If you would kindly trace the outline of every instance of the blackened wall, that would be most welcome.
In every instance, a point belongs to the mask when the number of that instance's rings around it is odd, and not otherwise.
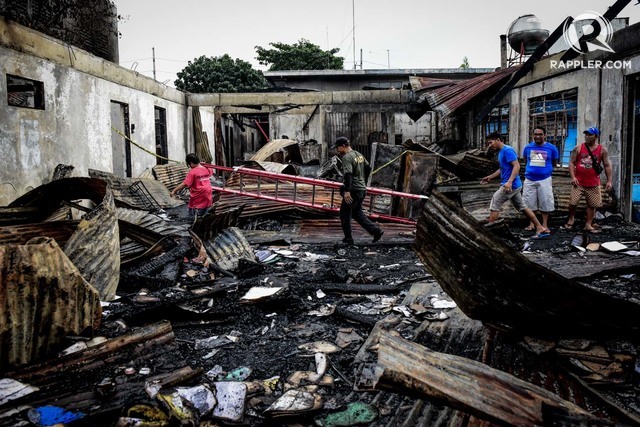
[[[108,0],[0,0],[0,15],[4,15],[8,19],[78,47],[109,61],[118,63],[118,31],[117,27],[118,17],[116,8],[112,1]]]

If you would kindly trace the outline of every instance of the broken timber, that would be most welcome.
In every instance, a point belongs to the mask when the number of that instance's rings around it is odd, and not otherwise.
[[[569,332],[580,332],[593,336],[636,336],[640,331],[639,302],[626,300],[594,290],[574,280],[568,279],[540,265],[533,263],[477,223],[473,217],[435,190],[431,198],[427,201],[417,227],[415,246],[417,254],[445,291],[469,317],[487,322],[506,325],[525,332],[550,335]]]
[[[528,426],[547,425],[545,418],[547,407],[555,408],[563,414],[581,418],[592,422],[597,426],[598,419],[573,403],[569,402],[542,388],[521,380],[511,375],[470,359],[432,351],[415,343],[386,333],[381,333],[379,341],[377,362],[372,371],[363,371],[364,376],[372,374],[371,378],[361,378],[360,384],[367,384],[378,390],[383,389],[422,397],[460,410],[488,421],[506,425]]]

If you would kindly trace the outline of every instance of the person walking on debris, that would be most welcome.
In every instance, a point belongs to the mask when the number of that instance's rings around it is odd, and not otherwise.
[[[520,166],[515,150],[503,142],[502,137],[499,132],[494,132],[486,136],[488,147],[498,151],[498,155],[499,169],[493,173],[480,179],[482,184],[486,184],[494,178],[501,177],[501,186],[494,194],[491,200],[489,222],[495,222],[498,218],[502,205],[508,201],[519,211],[524,213],[534,225],[536,230],[536,235],[532,238],[541,238],[549,236],[548,232],[537,219],[533,211],[525,206],[522,198],[521,191],[522,184],[519,175]]]
[[[341,224],[344,235],[343,243],[350,245],[354,244],[351,228],[351,217],[370,234],[373,236],[373,243],[379,242],[384,232],[363,213],[362,204],[366,195],[366,178],[370,170],[369,164],[362,154],[352,149],[350,145],[350,141],[345,137],[340,137],[335,141],[334,146],[342,160],[343,176],[343,184],[340,188],[340,192],[343,199],[340,208],[340,216]]]
[[[569,168],[572,184],[568,209],[569,213],[567,222],[564,227],[572,230],[577,206],[583,194],[587,205],[584,230],[591,233],[600,233],[599,227],[594,223],[595,209],[602,206],[602,200],[600,175],[603,170],[603,164],[607,180],[604,191],[610,191],[612,187],[612,169],[607,149],[597,142],[601,131],[596,127],[590,127],[584,132],[585,142],[574,148],[570,156]]]
[[[525,181],[523,184],[523,197],[525,205],[534,212],[539,211],[542,219],[541,223],[545,230],[545,232],[549,232],[548,223],[549,213],[554,210],[555,203],[552,185],[552,172],[559,159],[559,152],[555,145],[545,141],[546,130],[541,127],[535,127],[533,131],[533,141],[526,145],[523,152],[523,156],[526,160],[525,173]],[[533,231],[536,228],[532,222],[525,230]]]
[[[186,155],[186,162],[190,169],[184,181],[171,191],[171,196],[174,197],[177,192],[185,188],[189,188],[190,194],[188,206],[190,217],[194,218],[196,214],[200,217],[205,215],[212,205],[212,188],[210,180],[213,171],[201,165],[198,156],[192,152]]]

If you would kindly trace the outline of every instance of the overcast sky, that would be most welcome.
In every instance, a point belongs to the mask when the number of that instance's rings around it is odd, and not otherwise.
[[[120,14],[125,18],[119,25],[120,65],[153,77],[152,48],[156,50],[156,80],[172,86],[178,72],[186,66],[188,61],[200,56],[220,56],[224,54],[250,62],[256,69],[267,70],[256,61],[255,45],[270,48],[270,42],[295,43],[303,37],[324,49],[339,48],[338,55],[345,58],[345,69],[352,69],[354,65],[353,23],[355,18],[355,41],[356,63],[360,63],[360,48],[363,52],[363,69],[409,68],[457,68],[467,55],[470,66],[476,68],[494,68],[500,65],[499,34],[505,34],[512,21],[525,14],[535,14],[541,21],[544,28],[552,31],[568,16],[577,16],[589,10],[603,14],[615,0],[538,0],[534,1],[496,0],[489,2],[470,0],[256,0],[114,0]],[[630,18],[630,25],[640,21],[640,5],[634,0],[617,16]]]

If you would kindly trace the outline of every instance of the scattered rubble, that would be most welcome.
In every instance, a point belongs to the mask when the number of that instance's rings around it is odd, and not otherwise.
[[[548,241],[531,241],[516,220],[487,228],[456,206],[456,200],[466,206],[465,185],[455,174],[469,178],[495,165],[479,151],[447,155],[416,143],[375,160],[382,171],[389,162],[393,190],[429,193],[432,185],[450,191],[432,194],[425,206],[378,200],[374,208],[385,205],[390,214],[421,218],[418,224],[382,224],[386,238],[374,246],[363,232],[355,230],[356,246],[342,246],[339,222],[326,214],[273,201],[255,201],[242,195],[218,194],[214,213],[190,222],[184,205],[167,197],[168,190],[180,182],[187,170],[175,164],[154,167],[157,181],[124,179],[93,170],[90,178],[61,178],[26,195],[0,211],[0,300],[2,304],[0,352],[0,426],[61,423],[91,425],[323,425],[432,425],[436,419],[447,425],[474,424],[540,425],[569,420],[589,425],[640,424],[637,325],[640,278],[637,273],[638,227],[601,217],[602,233],[594,236],[558,229]],[[257,167],[269,169],[263,162],[294,145],[287,139],[261,152]],[[289,150],[287,155],[309,158],[318,145],[310,144],[299,152]],[[38,302],[25,311],[25,301]],[[225,185],[242,185],[229,178]],[[383,143],[373,152],[384,153]]]

